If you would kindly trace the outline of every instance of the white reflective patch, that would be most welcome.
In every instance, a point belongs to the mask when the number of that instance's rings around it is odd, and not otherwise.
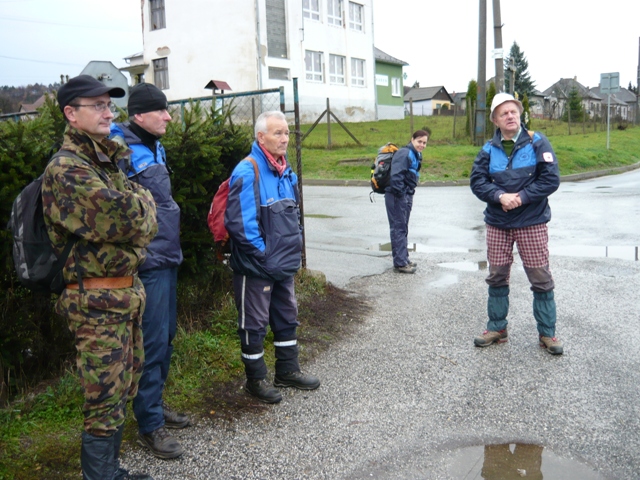
[[[264,356],[264,352],[262,352],[258,354],[249,354],[241,353],[241,356],[249,360],[256,360]]]
[[[545,162],[551,163],[554,161],[553,156],[551,152],[544,152],[543,154],[543,158]]]
[[[271,290],[271,286],[266,286],[263,288],[263,292],[269,292]]]
[[[294,340],[279,342],[274,341],[274,347],[284,347],[293,346],[297,344],[297,339],[294,339]]]

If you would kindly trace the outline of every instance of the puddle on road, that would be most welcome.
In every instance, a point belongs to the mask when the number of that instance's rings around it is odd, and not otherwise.
[[[473,262],[468,261],[466,262],[451,262],[439,263],[436,265],[444,268],[457,270],[462,271],[470,271],[487,270],[487,261]]]
[[[498,480],[512,480],[520,478],[527,478],[551,480],[604,480],[605,478],[589,467],[576,461],[563,458],[556,455],[550,450],[538,445],[519,443],[511,444],[489,445],[462,448],[454,453],[449,464],[449,473],[451,478],[467,480],[475,479]]]
[[[468,253],[469,249],[464,248],[460,247],[443,247],[429,246],[421,244],[412,243],[408,245],[408,251],[412,252],[423,253],[447,253],[451,252],[462,253]],[[391,242],[383,244],[377,244],[368,248],[368,250],[381,251],[389,252],[392,251]]]
[[[639,246],[595,246],[573,245],[570,246],[549,246],[550,254],[553,255],[579,257],[595,257],[616,258],[626,260],[639,261]]]

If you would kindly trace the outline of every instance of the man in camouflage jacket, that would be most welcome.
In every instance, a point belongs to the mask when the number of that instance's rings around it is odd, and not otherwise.
[[[50,162],[45,171],[42,191],[45,220],[50,238],[55,248],[61,252],[70,237],[77,240],[64,268],[64,275],[67,286],[57,301],[56,312],[69,320],[69,328],[76,336],[77,366],[85,396],[81,459],[83,479],[151,478],[147,476],[131,476],[119,466],[118,457],[122,437],[127,399],[135,396],[144,358],[141,324],[145,303],[144,287],[137,277],[138,266],[144,261],[147,247],[157,232],[156,207],[152,196],[148,190],[130,182],[118,167],[118,161],[128,153],[127,149],[107,139],[113,115],[110,97],[124,97],[124,89],[106,86],[91,76],[81,75],[68,81],[58,91],[58,102],[68,124],[62,148],[69,156],[63,155]]]

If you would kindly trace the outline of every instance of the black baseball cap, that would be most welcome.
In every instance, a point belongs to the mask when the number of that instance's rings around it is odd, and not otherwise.
[[[57,95],[57,99],[61,110],[64,111],[64,107],[70,104],[76,97],[97,97],[109,92],[110,97],[120,98],[125,96],[125,90],[119,87],[113,87],[107,86],[95,78],[89,75],[81,75],[71,79],[59,88]]]

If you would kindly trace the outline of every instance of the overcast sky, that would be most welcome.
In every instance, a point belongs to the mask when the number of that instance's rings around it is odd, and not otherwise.
[[[559,79],[575,77],[584,86],[597,86],[601,73],[620,72],[620,86],[637,85],[640,36],[640,0],[609,0],[595,4],[565,0],[539,0],[532,2],[517,0],[501,0],[501,10],[503,47],[506,54],[516,41],[529,63],[529,73],[537,88],[543,91]],[[0,86],[58,82],[61,74],[78,75],[90,60],[108,60],[118,67],[126,66],[123,58],[142,50],[140,0],[0,0]],[[411,85],[418,80],[423,87],[442,85],[450,92],[466,90],[470,80],[478,78],[478,0],[373,0],[375,21],[374,27],[375,45],[385,52],[408,63],[405,84]],[[492,0],[487,0],[487,79],[495,75]]]

